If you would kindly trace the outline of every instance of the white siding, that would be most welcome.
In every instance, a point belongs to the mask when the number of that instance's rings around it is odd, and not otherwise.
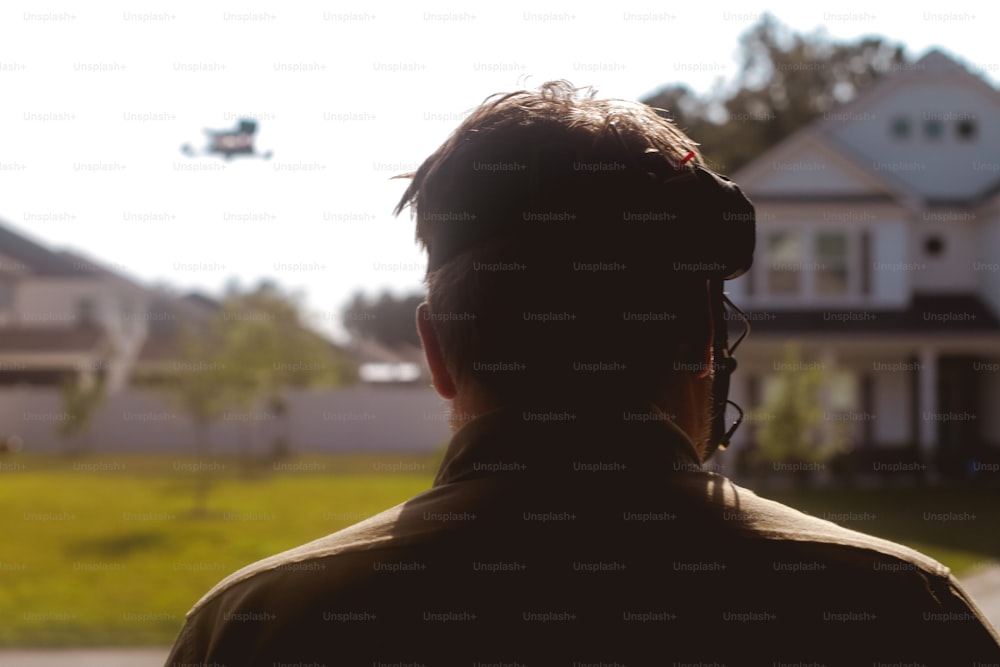
[[[910,255],[909,228],[903,220],[879,220],[870,226],[872,263],[871,304],[873,308],[903,308],[908,302],[910,297],[913,271],[907,269],[912,260]]]
[[[992,307],[994,314],[1000,317],[1000,217],[995,217],[982,223],[979,232],[971,267],[980,291],[986,303]]]
[[[891,95],[883,97],[864,110],[865,117],[833,128],[834,135],[860,157],[862,162],[928,197],[937,198],[968,197],[979,193],[994,182],[1000,173],[995,169],[983,168],[983,164],[997,164],[997,157],[1000,153],[1000,124],[991,121],[998,116],[997,100],[988,98],[989,93],[958,75],[945,78],[929,77],[897,86]],[[968,118],[977,124],[977,134],[973,142],[957,139],[955,128],[959,118]],[[910,138],[896,139],[892,136],[891,124],[894,117],[910,118],[912,131]],[[941,118],[944,128],[942,136],[936,140],[926,137],[923,123],[931,117]]]
[[[977,220],[963,220],[961,215],[956,212],[953,219],[944,221],[920,219],[913,223],[913,233],[910,239],[910,258],[922,268],[912,273],[913,289],[921,293],[969,292],[976,290],[976,278],[971,266],[977,253],[976,243],[977,237],[976,231]],[[935,257],[925,251],[925,242],[932,237],[938,237],[943,243],[943,250]],[[949,213],[924,213],[924,218],[934,215],[949,216]]]
[[[791,194],[802,193],[831,195],[858,194],[875,194],[883,192],[872,187],[871,181],[865,179],[857,172],[838,163],[830,157],[829,153],[816,146],[808,146],[784,156],[766,160],[754,166],[763,170],[752,182],[753,194]]]
[[[78,301],[82,299],[91,299],[95,305],[95,317],[99,316],[99,311],[102,299],[102,286],[98,281],[82,279],[50,279],[32,278],[20,282],[17,287],[14,322],[23,326],[36,326],[48,328],[73,328],[77,326],[76,311]]]
[[[148,295],[139,289],[111,278],[91,278],[77,277],[56,279],[32,278],[22,280],[17,287],[14,312],[7,324],[14,325],[59,329],[70,329],[79,326],[78,309],[81,300],[89,300],[92,304],[92,316],[95,324],[106,332],[115,357],[108,367],[111,390],[116,391],[127,382],[128,371],[139,352],[148,332]]]

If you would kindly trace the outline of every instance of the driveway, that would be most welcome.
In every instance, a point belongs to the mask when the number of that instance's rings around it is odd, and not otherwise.
[[[28,650],[0,650],[0,666],[7,667],[162,667],[169,651],[167,647],[150,648],[69,649]]]

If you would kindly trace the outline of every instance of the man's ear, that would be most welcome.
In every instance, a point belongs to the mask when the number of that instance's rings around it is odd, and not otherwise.
[[[418,305],[416,312],[416,322],[418,333],[422,342],[425,354],[431,374],[434,388],[443,399],[452,400],[457,396],[457,388],[444,360],[437,335],[433,327],[428,302],[423,302]]]
[[[714,346],[715,328],[716,324],[713,319],[712,294],[712,288],[711,281],[706,281],[707,301],[707,336],[704,342],[704,348],[702,351],[704,365],[696,377],[702,378],[709,377],[713,369],[714,359]],[[726,326],[723,321],[719,326]],[[701,347],[701,341],[698,346]]]

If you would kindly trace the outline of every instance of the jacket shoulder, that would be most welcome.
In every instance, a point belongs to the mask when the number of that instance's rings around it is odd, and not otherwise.
[[[724,524],[732,525],[743,537],[787,544],[789,548],[806,548],[821,553],[838,554],[842,558],[849,558],[852,554],[870,563],[872,557],[908,564],[910,570],[918,570],[933,576],[948,577],[951,570],[934,559],[905,545],[844,527],[829,520],[811,515],[779,502],[762,497],[722,476],[712,473],[703,473],[708,477],[702,482],[716,501],[711,507]],[[872,518],[864,515],[857,518]]]
[[[448,503],[455,490],[446,486],[431,489],[395,506],[336,532],[250,564],[225,577],[204,595],[186,615],[190,617],[209,604],[230,592],[252,581],[281,575],[282,572],[299,573],[318,567],[317,563],[362,552],[369,552],[380,549],[395,550],[423,541],[442,531],[445,527],[439,522],[413,521],[412,517]]]

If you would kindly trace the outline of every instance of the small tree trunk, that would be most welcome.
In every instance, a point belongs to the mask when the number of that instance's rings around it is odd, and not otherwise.
[[[196,516],[206,516],[207,512],[207,501],[210,488],[210,471],[206,465],[196,472],[192,513]],[[198,419],[195,423],[196,437],[196,451],[198,461],[207,464],[208,445],[207,428],[207,423]]]

